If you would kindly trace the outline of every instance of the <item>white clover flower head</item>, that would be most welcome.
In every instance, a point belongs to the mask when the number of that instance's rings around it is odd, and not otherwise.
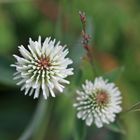
[[[105,80],[101,77],[99,77],[95,79],[94,83],[93,83],[90,81],[86,80],[85,84],[82,85],[83,89],[82,91],[77,91],[78,96],[77,96],[76,100],[77,100],[75,104],[72,106],[76,107],[77,111],[77,117],[83,119],[81,120],[85,120],[86,125],[91,126],[92,123],[96,123],[94,124],[99,128],[103,127],[103,124],[108,124],[115,121],[116,114],[121,112],[122,109],[120,105],[122,101],[122,98],[120,94],[121,94],[119,90],[115,85],[114,83],[109,83],[108,80]]]
[[[33,41],[30,37],[28,46],[27,50],[23,45],[19,46],[19,50],[21,54],[21,57],[20,57],[16,55],[12,55],[16,58],[17,62],[16,63],[11,65],[11,66],[15,67],[17,72],[14,75],[14,79],[20,81],[16,84],[18,85],[22,85],[21,90],[25,90],[25,95],[29,94],[30,96],[34,93],[34,98],[38,98],[40,93],[43,93],[44,98],[47,99],[47,97],[51,94],[52,97],[56,97],[54,91],[56,88],[59,92],[63,92],[64,87],[62,84],[64,83],[69,84],[69,81],[65,79],[68,75],[73,75],[73,68],[68,68],[68,64],[69,65],[73,63],[71,59],[65,57],[70,52],[66,48],[65,46],[61,46],[59,41],[56,45],[55,40],[56,39],[53,40],[52,41],[50,37],[45,39],[45,40],[42,44],[41,42],[41,38],[39,35],[38,41]]]

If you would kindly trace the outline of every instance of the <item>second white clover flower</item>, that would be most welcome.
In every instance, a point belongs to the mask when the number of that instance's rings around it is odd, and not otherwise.
[[[105,80],[101,77],[99,77],[95,79],[94,83],[91,82],[86,80],[85,84],[82,85],[83,89],[83,90],[77,92],[78,95],[76,99],[77,99],[76,104],[75,102],[74,107],[76,107],[77,111],[77,117],[80,118],[86,122],[86,125],[90,126],[93,122],[98,128],[103,127],[104,124],[108,124],[115,121],[116,114],[120,112],[121,112],[122,109],[120,105],[122,101],[122,99],[121,94],[119,90],[115,85],[114,83],[109,83],[108,80]]]

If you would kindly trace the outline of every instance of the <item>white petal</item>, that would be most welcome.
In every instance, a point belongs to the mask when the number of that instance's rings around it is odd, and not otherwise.
[[[37,98],[38,98],[40,90],[40,86],[38,86],[35,90],[34,99]]]
[[[80,110],[77,114],[78,119],[79,118],[82,118],[83,114],[82,110],[81,112]]]
[[[34,90],[34,88],[31,88],[30,93],[29,91],[29,96],[31,96],[33,94]]]
[[[90,113],[86,119],[86,125],[91,126],[91,125],[93,121],[93,117]]]
[[[54,91],[49,87],[50,92],[53,98],[54,97],[55,97]]]
[[[30,51],[29,53],[26,49],[25,49],[23,45],[22,45],[18,47],[20,48],[19,49],[22,56],[27,59],[32,60],[34,59],[31,57]]]
[[[30,87],[28,88],[26,88],[25,93],[25,95],[27,95],[30,89]]]

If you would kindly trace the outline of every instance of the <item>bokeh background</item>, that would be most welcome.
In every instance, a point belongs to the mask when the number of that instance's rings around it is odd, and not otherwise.
[[[38,118],[35,122],[41,121],[37,129],[35,124],[32,129],[36,128],[29,140],[75,140],[74,136],[76,132],[75,127],[75,111],[72,106],[75,94],[75,89],[79,87],[85,78],[93,80],[92,70],[89,64],[80,59],[86,54],[80,43],[81,29],[81,25],[78,13],[78,10],[85,11],[87,18],[87,31],[91,36],[91,41],[90,43],[93,48],[96,61],[101,73],[109,72],[119,67],[123,67],[123,72],[118,80],[116,81],[123,94],[123,108],[127,109],[140,100],[140,19],[140,0],[119,0],[115,1],[111,0],[105,0],[103,1],[97,0],[20,0],[0,0],[0,140],[17,140],[22,134],[32,119],[39,100],[33,100],[32,97],[25,96],[21,93],[19,87],[15,86],[15,81],[13,81],[12,76],[14,69],[10,67],[10,64],[14,62],[13,54],[18,54],[18,47],[20,44],[27,46],[29,37],[36,41],[40,34],[43,40],[48,36],[61,40],[61,44],[69,46],[70,52],[69,56],[74,60],[75,74],[71,79],[71,85],[66,88],[64,95],[58,95],[58,97],[54,99],[50,99],[41,103],[46,105],[43,111],[45,117],[41,117],[41,110],[38,114]],[[86,140],[140,140],[140,112],[133,112],[127,113],[121,117],[121,126],[125,134],[114,128],[113,130],[109,128],[96,129],[94,125],[87,129],[87,133]],[[80,126],[78,126],[78,127],[80,131]]]

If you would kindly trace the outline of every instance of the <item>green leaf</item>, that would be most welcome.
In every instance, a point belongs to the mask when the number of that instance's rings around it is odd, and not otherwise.
[[[124,70],[124,67],[119,67],[121,68],[117,68],[110,72],[103,75],[104,78],[106,79],[106,78],[113,82],[114,81],[115,81],[120,77]]]
[[[4,15],[4,13],[1,13],[0,28],[0,54],[6,54],[10,52],[11,52],[14,47],[16,39],[15,41],[15,35],[13,31],[13,24],[10,23],[12,23],[7,15]]]
[[[87,128],[84,121],[82,120],[80,120],[76,118],[75,122],[76,121],[75,123],[76,125],[74,137],[74,140],[85,140],[87,131]]]
[[[57,112],[56,116],[57,116],[58,119],[59,117],[59,128],[58,126],[59,131],[58,131],[60,135],[60,139],[63,140],[67,139],[72,135],[73,131],[73,130],[75,127],[74,121],[75,117],[75,113],[74,113],[75,111],[73,107],[72,108],[73,100],[70,100],[70,96],[72,95],[68,95],[66,96],[62,96],[57,99],[57,107],[55,112]],[[67,110],[70,110],[68,111],[67,112],[66,114],[66,109]],[[69,92],[69,91],[70,90],[66,91]]]
[[[113,123],[109,125],[106,125],[105,127],[110,130],[117,133],[125,134],[126,133],[125,130],[124,130],[118,120],[116,123]]]
[[[8,58],[4,57],[0,57],[0,75],[1,73],[0,79],[0,83],[1,83],[5,85],[14,86],[16,86],[16,83],[13,79],[13,75],[14,71],[13,70],[10,66],[11,62]]]
[[[140,111],[140,101],[138,102],[133,105],[128,109],[123,113],[134,112]]]
[[[86,61],[88,60],[83,60],[81,64],[81,68],[82,72],[83,76],[82,74],[84,81],[85,79],[92,80],[94,78],[95,74],[93,68],[90,63],[91,62]]]

